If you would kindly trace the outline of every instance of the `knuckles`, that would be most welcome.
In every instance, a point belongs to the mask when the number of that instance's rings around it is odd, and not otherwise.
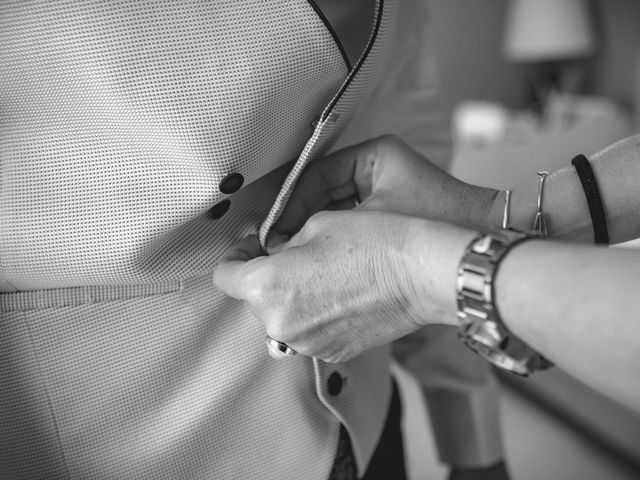
[[[396,135],[387,133],[371,139],[368,141],[371,145],[376,147],[381,146],[393,146],[395,147],[404,145],[404,142]]]
[[[269,337],[285,342],[288,337],[287,320],[291,315],[287,314],[290,310],[288,296],[288,289],[282,280],[281,275],[273,261],[264,261],[245,275],[245,299],[256,316],[264,323]]]
[[[265,324],[267,335],[272,338],[282,342],[289,343],[290,339],[287,333],[288,332],[283,322],[276,316],[272,316],[264,320]]]
[[[330,221],[333,216],[331,212],[325,211],[321,211],[316,213],[309,218],[305,224],[303,228],[304,235],[308,238],[316,236],[317,234],[326,229],[327,225]]]
[[[407,151],[406,150],[406,145],[402,139],[396,135],[392,134],[385,134],[370,140],[373,149],[386,154],[395,154]]]
[[[244,277],[245,287],[245,294],[247,302],[251,305],[257,307],[262,307],[269,304],[277,294],[278,287],[277,274],[274,267],[270,261],[263,261],[258,264],[256,264],[248,271]]]

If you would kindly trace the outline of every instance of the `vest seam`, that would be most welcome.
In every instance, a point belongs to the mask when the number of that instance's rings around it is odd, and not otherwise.
[[[27,321],[27,329],[29,337],[29,341],[33,354],[36,359],[39,378],[39,383],[42,387],[51,419],[53,424],[53,428],[57,444],[60,451],[60,456],[65,473],[68,480],[72,479],[66,453],[65,452],[56,415],[53,406],[53,402],[51,398],[50,388],[43,371],[41,358],[38,350],[37,350],[30,321]]]

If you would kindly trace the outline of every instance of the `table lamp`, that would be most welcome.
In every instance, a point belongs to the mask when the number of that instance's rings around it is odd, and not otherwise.
[[[543,112],[554,92],[569,94],[578,93],[583,79],[583,66],[579,62],[594,52],[596,43],[588,7],[586,0],[511,0],[507,11],[504,35],[503,50],[507,59],[527,65],[532,86],[536,105]]]

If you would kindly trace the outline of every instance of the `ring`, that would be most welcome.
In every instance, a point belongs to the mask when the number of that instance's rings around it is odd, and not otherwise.
[[[266,336],[265,341],[270,352],[277,356],[285,357],[286,356],[295,356],[298,352],[291,348],[289,346],[282,342],[275,340],[268,336]]]

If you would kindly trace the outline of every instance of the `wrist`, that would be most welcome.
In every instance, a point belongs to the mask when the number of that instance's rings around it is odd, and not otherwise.
[[[525,232],[530,232],[532,227],[533,221],[536,211],[536,200],[535,191],[532,191],[530,184],[525,184],[511,191],[510,198],[507,202],[507,192],[503,190],[496,195],[488,213],[486,217],[486,221],[480,230],[489,231],[495,229],[499,229],[504,227],[505,219],[507,220],[507,228]]]
[[[469,216],[461,225],[472,230],[482,230],[499,227],[502,217],[502,209],[498,213],[496,209],[504,198],[503,193],[495,189],[477,186],[473,185],[468,197],[468,206],[466,210]]]
[[[549,175],[546,179],[542,201],[542,208],[546,221],[549,237],[577,241],[592,241],[592,232],[589,213],[577,175],[570,169],[563,169]],[[525,232],[531,232],[536,214],[539,183],[539,176],[531,175],[525,181],[514,187],[511,196],[509,212],[509,228]],[[505,202],[505,192],[501,191],[496,195],[486,218],[486,223],[479,229],[488,230],[502,227]]]
[[[511,230],[498,230],[488,233],[482,233],[471,241],[460,263],[456,290],[458,299],[458,314],[461,324],[461,330],[464,343],[483,357],[499,367],[519,375],[528,376],[536,370],[548,368],[551,364],[523,341],[513,335],[503,322],[496,306],[495,291],[495,278],[502,261],[516,245],[533,237],[532,236]]]
[[[501,227],[503,223],[504,210],[506,201],[505,196],[506,191],[497,191],[484,219],[484,223],[477,229],[483,231],[487,231]]]
[[[435,320],[439,323],[458,325],[456,314],[457,305],[455,288],[457,279],[457,267],[469,242],[475,236],[476,232],[443,222],[426,220],[415,218],[410,224],[405,247],[405,265],[409,278],[409,283],[413,290],[410,295],[414,299],[416,314],[423,319],[423,324],[431,323]]]

